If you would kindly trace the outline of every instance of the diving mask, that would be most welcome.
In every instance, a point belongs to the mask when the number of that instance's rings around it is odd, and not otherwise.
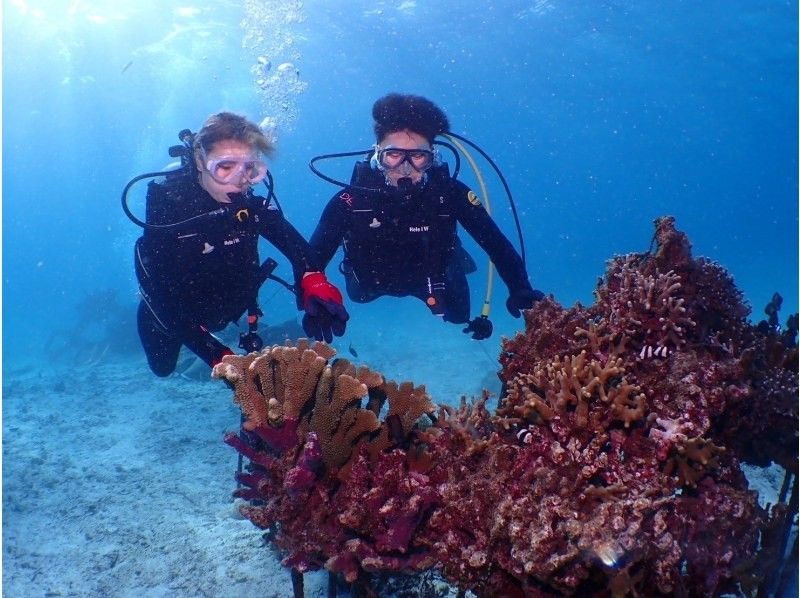
[[[266,163],[258,158],[250,157],[228,156],[224,156],[211,160],[207,160],[205,164],[206,169],[211,177],[218,183],[223,184],[240,184],[243,182],[250,184],[254,184],[263,180],[266,176],[268,171]]]
[[[381,169],[388,170],[397,170],[406,162],[415,170],[420,173],[427,171],[433,164],[435,156],[433,151],[426,149],[409,149],[397,148],[390,146],[383,148],[376,146],[375,150],[378,164]]]

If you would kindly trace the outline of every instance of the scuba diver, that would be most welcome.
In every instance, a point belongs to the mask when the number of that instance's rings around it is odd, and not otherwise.
[[[172,157],[181,156],[182,169],[136,176],[123,190],[123,208],[128,216],[145,230],[135,245],[135,266],[141,297],[138,312],[138,332],[151,370],[159,377],[168,376],[175,370],[180,348],[184,345],[211,367],[233,351],[212,334],[247,313],[248,332],[240,334],[239,348],[257,352],[264,345],[257,333],[258,317],[262,315],[257,303],[258,289],[267,277],[280,281],[297,295],[298,308],[304,309],[303,328],[309,336],[330,342],[333,336],[343,336],[348,317],[339,290],[328,282],[306,240],[283,218],[270,184],[268,199],[254,194],[251,187],[269,176],[264,157],[273,155],[274,147],[258,127],[240,115],[224,112],[210,116],[196,135],[185,129],[179,136],[184,145],[170,147]],[[260,265],[257,244],[261,235],[291,261],[295,282],[294,287],[271,274],[277,263],[270,258]],[[138,179],[164,177],[162,182],[148,182],[145,223],[137,219],[127,206],[127,192]]]
[[[344,256],[340,269],[345,278],[348,296],[355,302],[364,303],[382,296],[413,296],[423,300],[433,314],[453,323],[469,323],[463,331],[478,340],[491,336],[493,326],[487,317],[491,278],[482,316],[470,320],[470,297],[466,274],[475,271],[475,264],[461,245],[456,228],[459,223],[487,253],[508,288],[507,310],[515,317],[545,296],[529,284],[524,260],[499,229],[474,192],[457,179],[458,153],[451,145],[436,141],[452,150],[457,159],[456,173],[453,177],[433,146],[436,136],[443,136],[463,147],[456,139],[469,143],[490,161],[505,185],[505,179],[488,156],[468,140],[451,133],[448,118],[439,107],[424,97],[392,93],[376,100],[372,110],[376,143],[363,160],[356,163],[350,184],[346,185],[322,174],[313,165],[319,159],[365,154],[361,152],[323,155],[313,158],[310,167],[319,176],[345,188],[329,201],[310,240],[322,268],[329,263],[339,246],[343,246]]]

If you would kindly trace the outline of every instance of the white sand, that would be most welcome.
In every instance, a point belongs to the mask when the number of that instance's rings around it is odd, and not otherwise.
[[[161,381],[126,364],[113,364],[78,373],[77,379],[68,379],[66,371],[7,373],[4,388],[4,510],[3,531],[5,596],[291,596],[289,575],[272,552],[262,544],[261,531],[237,515],[231,496],[237,453],[221,442],[224,430],[237,428],[239,418],[227,388],[216,383],[202,383],[175,377]],[[324,575],[306,575],[306,596],[324,595]],[[63,380],[64,391],[52,390]]]

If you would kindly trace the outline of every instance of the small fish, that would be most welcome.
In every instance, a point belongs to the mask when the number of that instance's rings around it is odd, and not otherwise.
[[[599,559],[602,564],[610,568],[618,568],[625,564],[624,559],[625,554],[622,548],[615,541],[611,540],[610,541],[602,542],[593,547],[591,551],[597,559]]]
[[[651,358],[666,358],[670,356],[673,352],[666,346],[658,346],[644,345],[641,350],[639,355],[640,359]]]
[[[524,444],[531,444],[533,440],[533,435],[527,427],[519,430],[516,434],[517,439]]]
[[[351,355],[356,358],[358,358],[358,353],[351,343],[349,344],[348,350]]]
[[[123,69],[122,68],[121,74],[123,74],[132,66],[133,62],[132,60],[128,62]]]

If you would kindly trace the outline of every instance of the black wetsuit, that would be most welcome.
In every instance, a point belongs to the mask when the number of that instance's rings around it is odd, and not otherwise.
[[[488,214],[474,193],[464,184],[450,177],[447,165],[434,166],[427,174],[426,182],[403,192],[386,184],[383,173],[370,167],[368,162],[358,162],[350,185],[330,200],[310,241],[320,260],[320,266],[327,266],[340,244],[344,249],[344,258],[340,270],[345,274],[348,296],[355,302],[368,302],[382,295],[419,297],[448,322],[463,323],[469,321],[470,303],[464,265],[470,261],[458,239],[456,225],[460,224],[488,254],[510,291],[531,288],[523,263],[519,255]]]
[[[135,265],[142,298],[138,312],[139,333],[150,367],[156,375],[165,376],[174,371],[181,345],[185,345],[208,364],[215,363],[228,348],[210,333],[221,330],[230,322],[238,320],[247,309],[256,309],[260,266],[257,245],[260,234],[290,260],[297,281],[307,271],[315,271],[315,256],[305,239],[264,198],[253,195],[240,196],[231,204],[222,204],[216,201],[188,174],[174,176],[162,183],[150,182],[147,196],[147,223],[158,225],[177,223],[198,216],[202,216],[183,225],[157,229],[146,229],[135,245]]]

